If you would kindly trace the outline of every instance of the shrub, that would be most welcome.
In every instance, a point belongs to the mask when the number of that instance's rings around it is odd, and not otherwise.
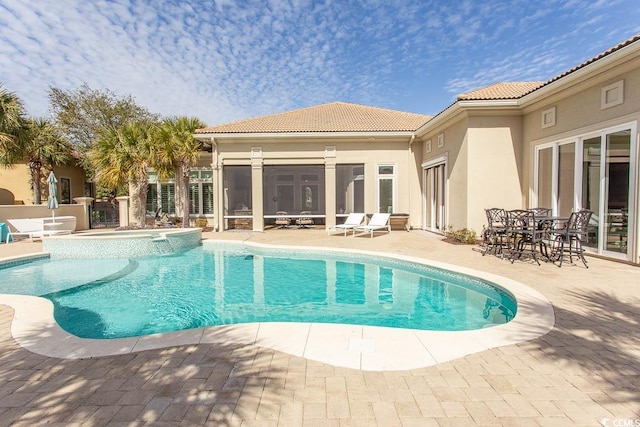
[[[445,236],[452,238],[461,243],[466,244],[477,244],[477,234],[475,230],[465,228],[457,230],[454,230],[452,226],[449,226]]]

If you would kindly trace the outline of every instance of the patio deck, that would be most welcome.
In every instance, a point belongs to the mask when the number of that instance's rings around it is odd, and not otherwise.
[[[580,264],[557,267],[550,264],[511,263],[491,256],[483,256],[471,246],[447,244],[427,232],[394,232],[370,238],[327,236],[323,229],[313,230],[272,230],[265,233],[237,232],[205,234],[205,238],[242,240],[278,244],[351,248],[415,256],[486,271],[520,281],[546,296],[554,306],[557,323],[552,331],[539,339],[489,350],[430,367],[405,371],[371,372],[335,367],[255,346],[210,344],[189,345],[122,355],[79,360],[56,359],[32,353],[17,345],[9,333],[13,309],[0,306],[0,425],[38,425],[48,423],[63,425],[239,425],[253,426],[378,425],[383,426],[484,425],[596,425],[603,419],[640,419],[640,303],[637,287],[640,280],[640,268],[589,257],[589,270]],[[0,257],[41,251],[41,242],[19,242],[0,246]]]

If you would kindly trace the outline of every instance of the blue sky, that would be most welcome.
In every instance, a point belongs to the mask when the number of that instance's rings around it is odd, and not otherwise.
[[[425,114],[435,114],[450,104],[457,94],[502,81],[535,81],[548,79],[640,32],[640,5],[637,0],[500,1],[340,0],[173,1],[167,0],[0,0],[0,83],[24,101],[30,116],[48,115],[48,86],[69,90],[86,83],[93,89],[107,88],[120,95],[132,95],[139,104],[160,115],[194,115],[212,125],[331,102],[342,101]]]

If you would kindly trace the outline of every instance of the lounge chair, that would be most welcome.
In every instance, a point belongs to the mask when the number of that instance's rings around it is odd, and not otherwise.
[[[62,229],[46,229],[44,224],[53,225],[53,223],[48,222],[49,218],[40,218],[30,219],[26,219],[9,219],[7,220],[13,227],[17,231],[9,231],[6,238],[6,243],[15,240],[15,236],[28,236],[30,240],[37,238],[41,238],[44,236],[50,236],[58,234],[70,234],[72,230]]]
[[[368,223],[369,224],[357,226],[353,228],[353,236],[355,236],[356,231],[362,231],[370,233],[370,237],[372,238],[375,231],[383,230],[392,231],[389,223],[390,217],[390,213],[374,213]]]
[[[332,231],[343,230],[345,237],[348,231],[362,224],[365,214],[363,213],[350,213],[343,224],[339,224],[332,227],[328,227],[327,230],[328,235]]]

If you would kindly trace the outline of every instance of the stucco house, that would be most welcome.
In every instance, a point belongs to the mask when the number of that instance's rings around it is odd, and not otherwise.
[[[454,102],[434,117],[338,102],[197,130],[195,137],[211,147],[210,162],[195,169],[199,194],[195,195],[200,215],[208,216],[217,230],[247,228],[260,232],[273,223],[279,212],[311,214],[317,224],[332,225],[341,221],[350,211],[408,213],[411,228],[443,233],[448,227],[481,230],[485,220],[484,208],[497,207],[509,209],[542,206],[552,208],[554,213],[562,216],[582,207],[594,210],[594,231],[588,250],[599,255],[639,263],[638,124],[640,117],[640,35],[635,36],[547,81],[500,83],[458,96]],[[202,209],[205,192],[210,207],[205,215]]]
[[[26,163],[19,163],[7,168],[0,166],[0,205],[34,205],[34,196],[31,186],[31,177],[29,168]],[[72,204],[74,198],[91,195],[92,187],[92,183],[88,182],[84,171],[81,167],[74,165],[54,167],[54,172],[58,180],[58,192],[57,197],[60,204]],[[45,182],[48,172],[43,172],[42,193],[42,203],[46,203],[46,195],[47,187]]]

